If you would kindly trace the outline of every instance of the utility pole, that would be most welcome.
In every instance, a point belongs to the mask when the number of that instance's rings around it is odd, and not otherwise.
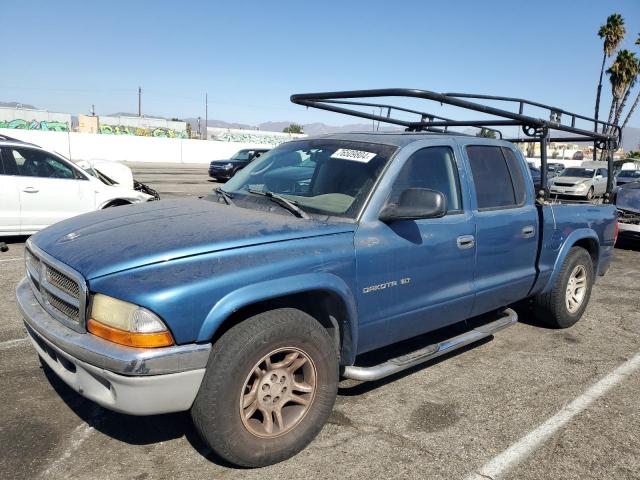
[[[95,116],[95,106],[93,103],[91,106],[91,116]]]
[[[204,129],[205,135],[205,140],[209,139],[208,138],[208,93],[205,93],[205,125]]]
[[[140,117],[142,116],[141,111],[141,87],[139,87],[138,90],[138,116]]]
[[[198,136],[200,139],[202,138],[201,133],[201,117],[198,117],[198,123],[197,121],[198,129]]]

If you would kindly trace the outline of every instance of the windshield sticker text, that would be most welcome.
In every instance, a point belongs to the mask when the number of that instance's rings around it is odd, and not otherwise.
[[[357,150],[349,149],[344,149],[342,148],[335,151],[331,156],[331,158],[338,159],[346,160],[355,161],[366,163],[373,159],[376,155],[375,153]]]

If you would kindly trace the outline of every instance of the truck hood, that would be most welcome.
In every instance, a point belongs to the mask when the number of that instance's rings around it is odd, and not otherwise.
[[[55,224],[34,235],[30,241],[50,255],[81,273],[86,278],[91,279],[120,271],[179,258],[254,245],[355,231],[355,225],[350,223],[300,219],[296,217],[226,205],[210,201],[191,199],[187,200],[167,200],[114,208],[82,215]]]
[[[634,182],[632,183],[628,183],[618,189],[616,197],[616,207],[620,209],[636,213],[640,213],[640,182]]]

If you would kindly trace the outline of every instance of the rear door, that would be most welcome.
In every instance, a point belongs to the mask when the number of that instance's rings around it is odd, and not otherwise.
[[[521,155],[510,147],[491,144],[473,144],[470,140],[464,147],[472,175],[475,205],[474,214],[476,225],[476,298],[473,310],[474,315],[481,314],[525,298],[534,282],[536,270],[538,216],[533,197],[534,193],[530,178],[524,176],[527,166]]]
[[[86,175],[74,166],[58,157],[42,150],[25,147],[10,147],[5,150],[5,159],[15,165],[17,173],[15,177],[20,198],[21,212],[21,232],[26,234],[34,232],[54,223],[78,214],[95,210],[95,191],[91,182]]]
[[[20,203],[18,186],[14,176],[15,172],[6,166],[2,155],[2,149],[0,149],[0,236],[5,235],[16,235],[20,233]]]

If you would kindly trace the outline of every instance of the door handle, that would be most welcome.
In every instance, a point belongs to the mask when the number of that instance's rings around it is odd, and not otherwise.
[[[23,189],[23,192],[28,193],[35,193],[39,192],[39,190],[33,187],[27,187]]]
[[[529,225],[522,228],[522,234],[524,238],[530,238],[534,236],[535,234],[535,230],[534,226]]]
[[[475,239],[473,235],[464,235],[457,238],[457,242],[458,248],[462,249],[466,249],[473,248],[475,244]]]

